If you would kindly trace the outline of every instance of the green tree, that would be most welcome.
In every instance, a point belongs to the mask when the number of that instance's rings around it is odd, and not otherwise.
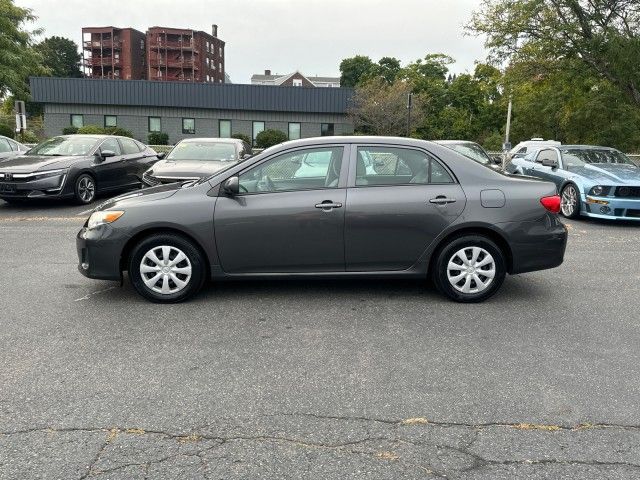
[[[374,66],[372,70],[372,74],[385,80],[387,83],[392,84],[401,74],[402,69],[401,64],[399,60],[393,57],[384,57],[379,60],[377,65]]]
[[[538,58],[550,60],[557,59],[572,59],[580,61],[592,71],[618,88],[636,105],[640,105],[640,9],[638,0],[519,0],[483,0],[480,10],[475,13],[468,27],[469,31],[485,36],[486,46],[490,49],[493,60],[501,62],[507,60],[516,61]]]
[[[3,97],[9,93],[13,94],[16,98],[26,100],[29,95],[28,76],[47,73],[42,64],[42,57],[33,49],[33,39],[40,31],[26,31],[26,24],[35,20],[36,18],[30,9],[15,6],[12,0],[0,0],[0,97]]]
[[[369,77],[373,73],[376,66],[368,56],[355,55],[356,56],[342,60],[339,67],[341,73],[340,82],[341,87],[356,87],[365,77]]]
[[[288,137],[285,133],[279,130],[273,129],[267,129],[258,133],[256,137],[256,148],[267,148],[278,144],[287,141]]]
[[[49,75],[56,77],[65,77],[78,78],[83,76],[79,66],[81,55],[78,51],[78,47],[76,43],[69,39],[57,36],[53,36],[45,39],[34,47],[40,54],[43,59],[43,65],[49,69]]]

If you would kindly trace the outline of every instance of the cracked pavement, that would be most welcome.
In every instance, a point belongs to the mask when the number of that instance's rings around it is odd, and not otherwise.
[[[501,293],[487,303],[475,306],[452,304],[418,282],[254,282],[211,285],[191,303],[166,306],[149,304],[137,297],[130,286],[84,279],[76,271],[74,235],[84,218],[74,216],[83,209],[62,204],[48,209],[38,206],[10,207],[0,202],[0,306],[0,479],[214,479],[299,478],[620,479],[640,479],[640,387],[638,225],[572,221],[566,263],[558,269],[508,278]]]

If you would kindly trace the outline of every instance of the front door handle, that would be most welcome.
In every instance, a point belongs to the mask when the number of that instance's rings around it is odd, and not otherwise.
[[[430,199],[429,202],[430,203],[438,205],[445,205],[451,203],[455,203],[457,199],[453,198],[449,198],[445,196],[437,196],[437,197]]]
[[[328,211],[334,208],[340,208],[342,207],[342,203],[340,203],[334,202],[330,200],[326,200],[322,202],[315,205],[315,208],[323,209]]]

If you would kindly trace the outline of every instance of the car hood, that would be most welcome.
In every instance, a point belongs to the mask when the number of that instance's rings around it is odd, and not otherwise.
[[[574,175],[578,175],[599,184],[607,185],[608,184],[638,184],[640,181],[640,168],[629,165],[621,164],[586,164],[585,166],[579,167],[569,167],[568,171]]]
[[[98,211],[112,209],[118,209],[167,198],[173,195],[183,187],[184,183],[178,182],[161,185],[156,187],[152,187],[124,194],[110,199],[98,205],[93,211]]]
[[[159,177],[169,177],[202,178],[210,176],[217,172],[236,164],[236,161],[208,161],[186,160],[173,161],[171,160],[162,160],[154,164],[151,170],[152,175]]]
[[[48,170],[62,168],[67,168],[73,164],[89,157],[83,156],[56,156],[23,155],[0,162],[0,170],[21,173],[27,173],[40,170]]]

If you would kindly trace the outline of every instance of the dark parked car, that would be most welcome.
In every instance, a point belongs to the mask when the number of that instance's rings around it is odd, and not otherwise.
[[[561,193],[561,212],[565,217],[572,218],[582,216],[606,219],[640,220],[640,169],[627,156],[615,149],[606,147],[578,145],[562,145],[542,148],[529,153],[523,158],[513,158],[506,168],[509,173],[531,176],[554,182]]]
[[[410,138],[356,137],[325,137],[285,142],[197,182],[163,185],[112,199],[97,208],[76,237],[80,272],[93,279],[118,280],[126,269],[137,292],[155,302],[179,302],[196,293],[207,279],[280,278],[284,276],[323,277],[433,278],[438,288],[455,301],[474,302],[486,299],[497,291],[506,275],[556,267],[562,263],[568,234],[557,214],[561,203],[553,183],[501,174],[435,143]],[[315,176],[295,175],[309,154],[331,158],[314,166]],[[386,164],[384,169],[366,171],[365,157]]]
[[[51,138],[27,151],[24,155],[0,163],[0,199],[10,202],[32,199],[55,198],[73,198],[80,203],[90,203],[98,193],[127,189],[140,186],[142,174],[158,160],[156,152],[138,141],[125,137],[102,135],[70,135]]]
[[[143,175],[143,181],[146,186],[156,186],[161,184],[198,179],[211,176],[218,171],[227,168],[231,165],[251,157],[251,146],[239,139],[223,138],[195,138],[180,141],[169,153],[165,158],[158,162]]]
[[[28,150],[28,147],[12,139],[5,136],[0,135],[0,163],[2,161],[22,154]]]
[[[501,158],[492,158],[484,149],[484,148],[475,142],[458,140],[442,140],[434,142],[453,150],[481,164],[496,170],[501,170],[502,162]]]

